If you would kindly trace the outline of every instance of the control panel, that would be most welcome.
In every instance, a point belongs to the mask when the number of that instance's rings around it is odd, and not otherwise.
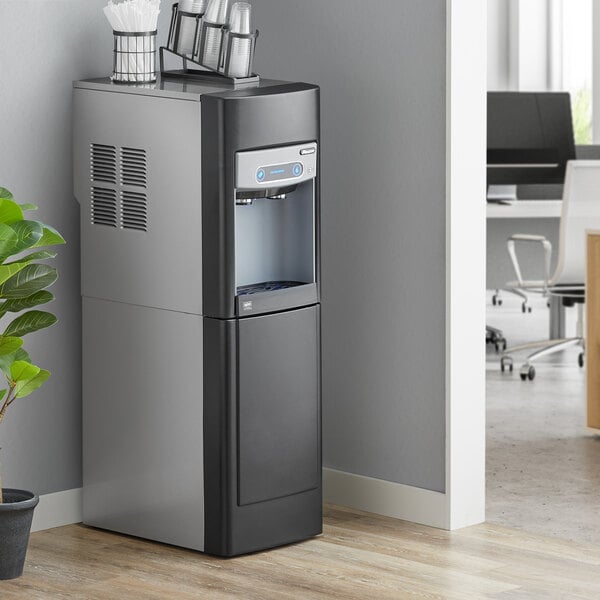
[[[236,189],[240,190],[279,186],[291,185],[315,178],[317,167],[317,143],[311,143],[272,149],[238,152],[236,156]]]

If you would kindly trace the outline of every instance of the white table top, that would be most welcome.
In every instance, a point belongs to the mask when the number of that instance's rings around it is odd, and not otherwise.
[[[561,200],[519,200],[509,204],[487,203],[487,219],[551,218],[560,218],[562,202]]]

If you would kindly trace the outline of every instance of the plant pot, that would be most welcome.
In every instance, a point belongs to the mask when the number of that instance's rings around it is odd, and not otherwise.
[[[0,505],[0,580],[12,579],[22,575],[29,539],[34,509],[39,501],[39,497],[27,491],[12,489],[3,489],[4,503]]]

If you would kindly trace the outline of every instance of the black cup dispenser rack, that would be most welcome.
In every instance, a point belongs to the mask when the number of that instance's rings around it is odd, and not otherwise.
[[[172,78],[208,79],[230,83],[236,86],[259,83],[260,77],[252,72],[252,68],[256,43],[259,34],[258,30],[247,33],[239,33],[232,30],[229,26],[212,23],[206,20],[204,13],[187,12],[179,9],[179,3],[173,4],[167,46],[159,49],[160,70],[163,78]],[[182,68],[174,70],[165,69],[165,51],[182,59]],[[189,52],[185,52],[185,48],[181,48],[182,32],[185,26],[187,35],[194,39]],[[215,59],[209,61],[209,54]]]

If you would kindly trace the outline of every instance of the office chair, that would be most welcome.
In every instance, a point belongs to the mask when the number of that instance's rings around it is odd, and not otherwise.
[[[532,364],[535,360],[573,346],[580,346],[582,350],[578,358],[579,367],[583,367],[584,359],[583,314],[583,304],[585,300],[586,238],[586,229],[600,229],[600,161],[569,161],[567,165],[560,223],[558,257],[558,264],[552,277],[548,276],[550,262],[547,253],[545,257],[545,276],[536,291],[560,298],[564,306],[578,306],[577,329],[575,337],[556,340],[547,340],[525,344],[508,349],[501,358],[501,370],[513,370],[513,353],[522,350],[540,348],[528,356],[520,371],[521,380],[534,380],[536,372]],[[537,242],[545,246],[546,239],[539,236],[522,236],[516,241]],[[514,250],[515,271],[517,275],[517,280],[521,279],[516,252]]]
[[[514,235],[507,240],[508,250],[514,270],[518,277],[517,281],[510,281],[502,288],[497,288],[492,298],[492,305],[497,306],[503,305],[502,291],[507,292],[518,296],[522,301],[521,308],[523,313],[532,313],[527,292],[540,293],[544,296],[548,295],[539,281],[522,280],[518,263],[514,255],[516,251],[515,244],[520,243],[539,243],[543,244],[546,277],[549,278],[549,274],[552,249],[551,243],[542,236],[526,236]],[[517,186],[519,199],[530,200],[562,199],[564,191],[564,184],[522,184]],[[576,145],[575,153],[577,160],[600,160],[600,145]]]
[[[486,343],[494,345],[496,352],[506,351],[507,347],[507,342],[504,336],[502,331],[494,327],[486,325]]]

